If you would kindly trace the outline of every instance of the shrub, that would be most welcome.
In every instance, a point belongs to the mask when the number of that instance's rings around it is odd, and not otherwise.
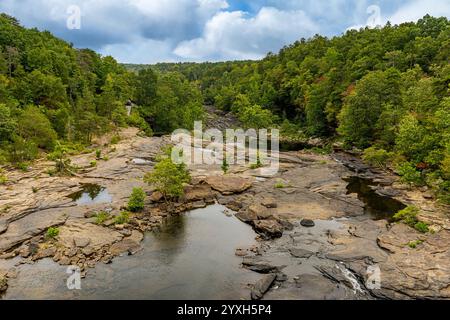
[[[283,184],[284,183],[280,181],[276,183],[274,187],[277,188],[283,188],[286,186]]]
[[[102,150],[98,149],[95,151],[96,155],[96,159],[99,160],[101,159],[101,151]]]
[[[51,227],[47,229],[45,236],[46,239],[52,239],[56,238],[59,234],[59,229],[55,227]]]
[[[225,175],[227,173],[229,169],[229,165],[227,161],[226,156],[224,156],[223,160],[222,165],[221,167]]]
[[[404,209],[399,211],[393,216],[393,220],[402,222],[415,229],[420,232],[425,233],[429,232],[429,226],[424,222],[419,221],[417,217],[419,210],[417,207],[411,206],[409,206]]]
[[[145,175],[144,181],[151,185],[155,187],[156,190],[162,193],[165,199],[170,198],[179,197],[183,195],[184,191],[183,184],[190,182],[190,176],[185,164],[184,163],[176,164],[172,162],[171,158],[166,157],[161,159],[155,166],[153,170]]]
[[[129,212],[125,211],[122,211],[119,215],[115,217],[115,221],[114,219],[115,224],[125,224],[129,222]]]
[[[97,161],[96,160],[92,160],[90,163],[91,168],[92,167],[96,167],[97,165]]]
[[[95,217],[96,217],[95,223],[99,225],[102,224],[107,220],[108,220],[110,215],[106,212],[104,211],[100,211],[102,212],[97,213]]]
[[[429,232],[429,227],[426,223],[419,221],[414,225],[414,227],[415,229],[420,232],[425,233]]]
[[[401,177],[401,181],[404,183],[412,184],[417,185],[423,185],[423,179],[420,171],[419,171],[409,162],[405,162],[401,164],[397,167],[398,173]]]
[[[365,149],[362,157],[364,161],[365,161],[371,165],[376,167],[385,168],[392,156],[392,153],[389,152],[383,149],[378,149],[374,147],[370,147],[370,148]]]
[[[142,210],[144,207],[145,196],[145,192],[140,188],[133,188],[133,189],[132,193],[128,202],[128,210],[132,212],[136,212]]]

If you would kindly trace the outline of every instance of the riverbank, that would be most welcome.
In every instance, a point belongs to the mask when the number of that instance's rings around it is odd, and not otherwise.
[[[217,201],[235,212],[238,219],[251,225],[258,234],[258,247],[236,247],[236,255],[242,257],[243,267],[261,274],[260,280],[251,284],[253,290],[248,298],[292,299],[311,298],[317,299],[428,298],[450,298],[450,224],[446,208],[437,206],[425,191],[405,189],[392,174],[373,170],[352,157],[345,155],[319,155],[305,151],[280,152],[280,173],[267,178],[260,170],[242,166],[232,166],[225,176],[219,166],[193,166],[189,168],[193,177],[191,185],[186,187],[186,195],[177,203],[165,204],[142,180],[142,176],[151,169],[156,156],[162,147],[168,143],[168,137],[141,137],[134,128],[122,130],[120,143],[101,147],[105,160],[98,161],[95,167],[91,166],[95,153],[72,156],[72,163],[83,169],[74,177],[51,177],[46,173],[53,163],[39,160],[28,172],[13,171],[7,172],[9,183],[0,187],[0,277],[5,291],[8,283],[20,277],[22,265],[32,266],[39,259],[50,258],[61,265],[79,265],[84,276],[99,263],[110,264],[116,256],[138,253],[141,249],[145,232],[157,230],[167,217],[193,209],[205,207]],[[433,233],[422,234],[402,223],[391,224],[368,214],[366,203],[348,190],[348,179],[354,176],[372,180],[374,192],[421,209],[420,219],[429,223]],[[127,224],[115,224],[114,219],[125,205],[133,187],[142,187],[148,194],[146,208],[142,213],[131,216]],[[378,266],[381,273],[381,289],[367,289],[368,268]],[[45,240],[44,233],[50,227],[59,227],[59,235],[53,240]],[[105,212],[108,218],[98,224],[95,214]],[[418,240],[418,245],[412,249],[407,243]],[[84,189],[88,184],[100,187],[89,190]],[[81,195],[78,200],[68,197],[75,194]]]

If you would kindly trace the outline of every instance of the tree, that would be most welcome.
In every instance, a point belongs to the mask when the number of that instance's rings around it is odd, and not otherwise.
[[[12,116],[9,108],[4,104],[0,104],[0,146],[2,142],[6,142],[10,140],[11,140],[12,136],[16,129],[17,125],[17,124],[15,120]]]
[[[157,92],[157,76],[150,67],[146,69],[140,70],[137,76],[136,81],[136,93],[137,103],[142,106],[148,106],[152,105],[155,101]]]
[[[18,132],[21,137],[33,142],[39,147],[49,150],[52,150],[56,141],[57,135],[48,119],[37,107],[33,106],[29,106],[20,114],[18,121]]]
[[[160,192],[166,200],[182,196],[184,193],[184,183],[188,183],[190,180],[190,176],[188,172],[184,163],[180,164],[176,164],[172,162],[171,158],[167,157],[164,157],[156,164],[153,170],[145,175],[144,181],[151,185],[155,187],[155,190]]]

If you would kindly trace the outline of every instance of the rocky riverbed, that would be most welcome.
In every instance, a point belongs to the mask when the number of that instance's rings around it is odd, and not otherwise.
[[[72,163],[80,168],[75,177],[52,177],[47,173],[54,163],[39,160],[26,172],[11,170],[7,172],[9,183],[0,187],[0,293],[7,290],[8,282],[20,277],[22,265],[32,265],[39,259],[50,258],[61,265],[79,265],[84,276],[99,263],[111,263],[117,256],[137,253],[141,250],[144,233],[158,229],[167,217],[219,202],[225,206],[243,222],[251,225],[258,234],[258,246],[236,248],[236,255],[242,257],[242,267],[260,274],[260,280],[250,284],[252,289],[248,299],[301,299],[450,298],[450,224],[448,208],[437,206],[426,190],[410,190],[401,185],[391,173],[373,170],[351,156],[343,154],[319,155],[304,151],[280,152],[280,171],[274,176],[267,176],[259,169],[252,169],[247,166],[232,166],[225,176],[219,166],[191,166],[192,183],[185,188],[185,196],[176,203],[166,204],[159,194],[143,183],[142,176],[152,168],[156,156],[169,141],[167,137],[141,137],[136,130],[132,128],[121,131],[121,141],[113,146],[97,141],[105,160],[98,160],[95,168],[90,164],[97,156],[92,152],[72,157]],[[421,209],[420,219],[431,225],[432,233],[422,234],[403,224],[392,224],[371,213],[370,202],[366,203],[362,196],[348,189],[350,179],[355,177],[371,181],[369,188],[384,199],[395,199],[405,205],[413,204]],[[148,194],[146,207],[142,213],[132,215],[129,222],[122,225],[114,223],[114,219],[125,205],[133,187],[142,187]],[[367,284],[373,268],[380,268],[380,287],[374,288]],[[59,235],[50,241],[44,238],[47,228],[59,227]],[[107,212],[107,218],[99,223],[95,216],[99,212]],[[407,243],[419,240],[416,248],[411,248]]]

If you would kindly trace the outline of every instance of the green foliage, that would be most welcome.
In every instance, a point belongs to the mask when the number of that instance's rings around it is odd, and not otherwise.
[[[365,161],[371,165],[376,167],[385,168],[392,157],[392,153],[387,151],[383,149],[378,149],[375,147],[372,147],[365,149],[362,157],[364,161]]]
[[[401,177],[401,181],[408,184],[419,185],[423,185],[423,178],[421,172],[416,169],[416,167],[409,162],[405,162],[401,164],[400,164],[397,169],[398,173]]]
[[[144,204],[146,194],[145,193],[142,188],[133,188],[133,189],[132,193],[128,202],[128,210],[132,212],[136,212],[140,211],[145,208],[144,207],[145,203]]]
[[[68,150],[66,146],[62,145],[60,142],[56,142],[56,144],[53,152],[48,155],[48,159],[54,161],[55,161],[55,169],[54,174],[71,175],[75,174],[74,173],[75,169],[71,164],[71,160],[67,158],[67,154]]]
[[[226,154],[223,159],[221,168],[225,175],[227,173],[229,169],[229,165],[226,158]]]
[[[272,113],[268,110],[263,108],[259,105],[253,105],[240,110],[238,114],[239,120],[243,123],[244,127],[248,128],[257,129],[264,128],[269,129],[273,126],[274,122],[274,117]]]
[[[90,163],[91,168],[92,167],[96,167],[97,165],[97,161],[96,160],[92,160]]]
[[[48,240],[56,238],[59,234],[59,229],[56,227],[51,227],[47,229],[45,236],[46,239]]]
[[[412,240],[414,241],[410,241],[408,244],[408,246],[413,249],[414,249],[419,245],[423,243],[423,241],[421,240]]]
[[[99,211],[95,216],[95,222],[97,225],[101,225],[102,224],[110,218],[110,214],[104,211]]]
[[[279,181],[273,186],[278,189],[284,188],[286,187],[284,183],[281,181]]]
[[[182,196],[184,192],[183,184],[190,182],[190,176],[188,171],[184,163],[178,164],[173,163],[170,157],[164,157],[156,164],[153,170],[145,175],[144,181],[155,187],[156,190],[162,193],[165,199],[174,198]]]
[[[119,135],[115,135],[111,138],[110,143],[112,145],[119,143],[121,139]]]
[[[119,215],[115,217],[114,222],[116,224],[120,225],[128,223],[130,219],[130,213],[126,211],[122,211]]]
[[[413,206],[409,206],[402,210],[401,210],[394,215],[392,219],[395,221],[399,221],[404,223],[420,232],[425,233],[429,232],[429,228],[427,224],[424,222],[418,220],[417,216],[419,212],[418,208]]]
[[[0,172],[0,185],[6,184],[8,181],[8,179],[6,175],[2,174],[1,170]]]
[[[99,149],[98,149],[95,151],[96,159],[99,160],[101,159],[101,153],[103,152]]]

